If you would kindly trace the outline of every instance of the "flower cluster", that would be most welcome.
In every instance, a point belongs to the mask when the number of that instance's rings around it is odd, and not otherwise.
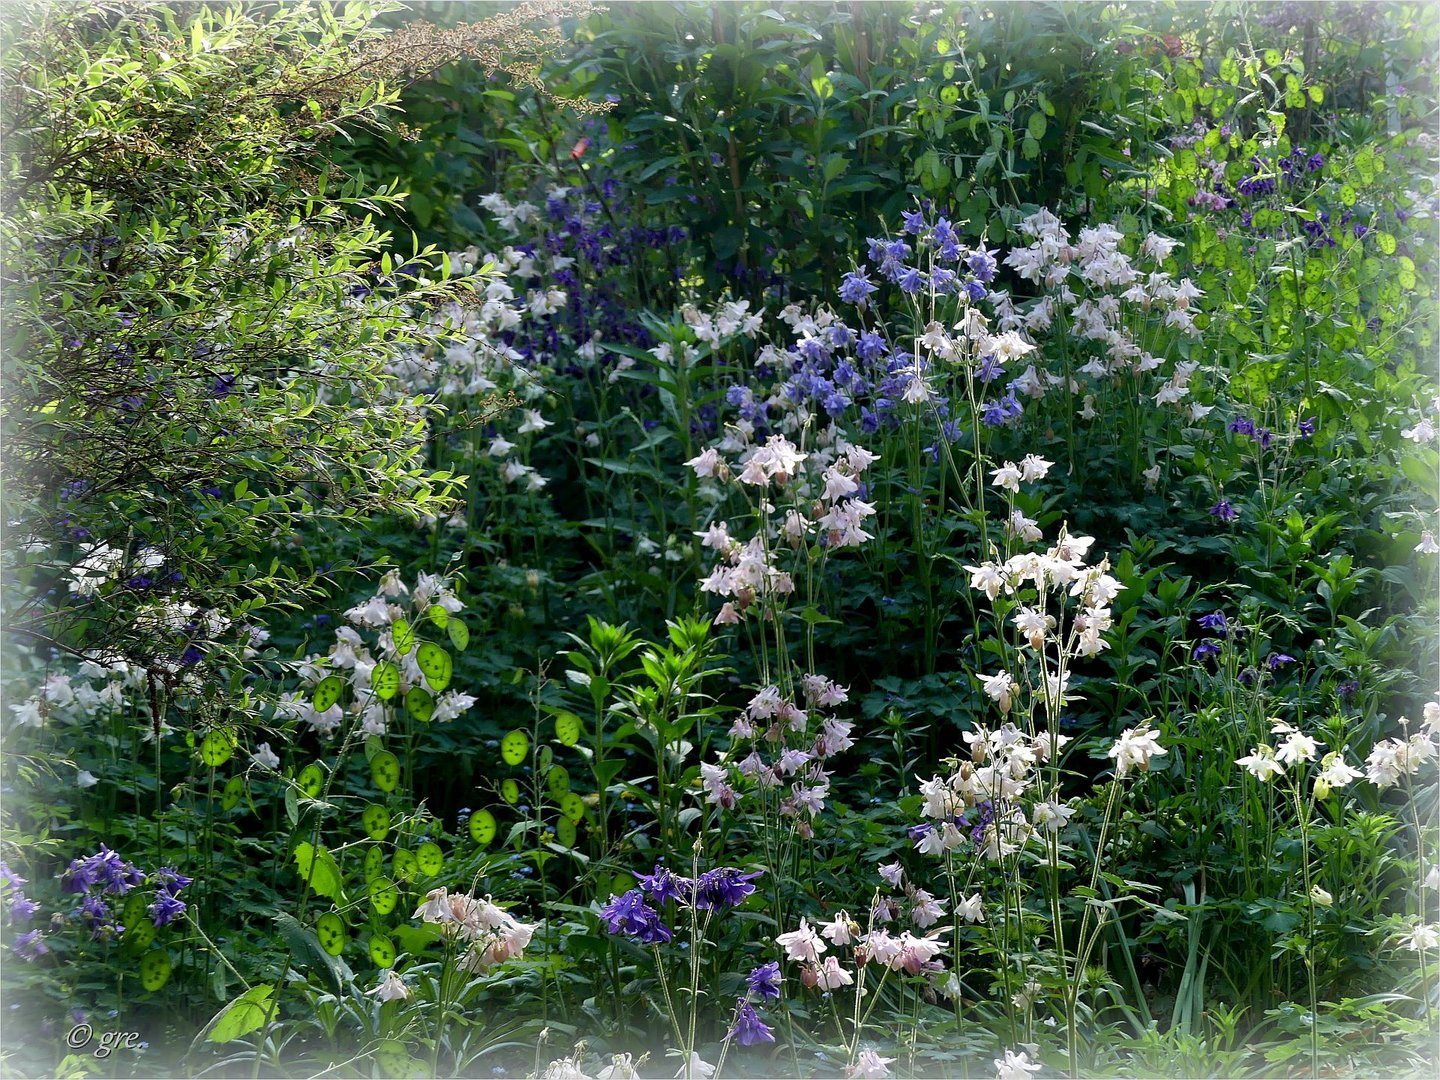
[[[797,929],[777,935],[775,939],[789,961],[800,965],[800,980],[803,986],[827,992],[855,984],[858,976],[863,981],[866,967],[873,964],[878,970],[924,977],[933,989],[938,987],[945,968],[940,956],[946,947],[944,938],[950,931],[946,927],[921,936],[904,929],[896,933],[874,927],[864,930],[843,910],[828,921],[812,926],[807,918],[801,917]],[[832,948],[850,949],[848,960],[844,962],[835,954],[826,955]]]
[[[761,688],[731,725],[732,749],[715,763],[701,763],[701,782],[707,803],[730,811],[736,808],[746,787],[768,799],[770,793],[779,793],[778,810],[780,818],[793,821],[796,833],[805,838],[813,834],[812,821],[824,808],[829,792],[830,773],[825,766],[830,758],[852,747],[853,724],[821,713],[848,700],[848,691],[823,676],[808,673],[799,679],[805,707],[800,707],[773,685]]]
[[[655,945],[672,940],[672,930],[662,922],[658,907],[672,902],[678,906],[713,913],[740,906],[755,890],[754,880],[764,871],[745,873],[733,867],[716,867],[693,878],[674,873],[658,863],[651,874],[635,874],[639,887],[618,896],[612,895],[599,914],[608,932],[633,938],[644,944]]]
[[[9,922],[13,925],[23,924],[31,922],[40,909],[40,904],[25,895],[22,889],[29,881],[14,871],[4,862],[0,860],[0,900],[4,905]],[[21,959],[32,962],[49,951],[39,930],[31,930],[20,933],[12,944],[12,950]]]
[[[807,454],[783,435],[772,435],[762,444],[745,447],[733,467],[716,448],[709,448],[686,463],[701,478],[734,483],[754,492],[760,504],[761,528],[745,543],[732,537],[726,520],[713,523],[700,536],[702,545],[716,551],[720,562],[700,583],[700,590],[726,598],[714,622],[719,625],[739,624],[756,603],[769,616],[795,588],[793,574],[780,566],[784,550],[806,549],[813,542],[828,550],[859,546],[874,537],[862,527],[875,513],[874,506],[862,498],[862,476],[878,457],[840,437]],[[791,495],[792,505],[780,509],[770,500],[772,492]]]
[[[1157,340],[1156,327],[1193,338],[1200,334],[1196,302],[1205,295],[1187,277],[1176,281],[1163,265],[1180,243],[1152,232],[1138,243],[1138,260],[1121,249],[1128,237],[1109,223],[1081,229],[1074,243],[1060,219],[1044,209],[1020,222],[1019,230],[1031,243],[1011,250],[1004,261],[1022,280],[1040,285],[1049,291],[1021,312],[1006,296],[996,301],[1002,329],[1023,329],[1032,334],[1046,333],[1058,324],[1094,350],[1077,370],[1094,381],[1091,390],[1052,372],[1041,379],[1032,367],[1010,387],[1033,397],[1042,397],[1050,385],[1084,395],[1077,415],[1089,421],[1097,416],[1094,391],[1103,386],[1129,386],[1134,378],[1164,369],[1168,358],[1154,355],[1145,345]],[[1196,361],[1178,360],[1150,395],[1155,405],[1177,407],[1193,422],[1202,419],[1213,408],[1192,399],[1191,379],[1200,367]]]
[[[1396,785],[1406,777],[1416,774],[1423,765],[1440,757],[1440,701],[1426,704],[1422,729],[1405,739],[1391,738],[1376,743],[1368,754],[1363,772],[1347,763],[1343,751],[1325,753],[1312,779],[1315,798],[1322,799],[1363,777],[1382,790]],[[1271,718],[1271,733],[1278,737],[1276,745],[1261,743],[1235,762],[1262,783],[1285,775],[1288,769],[1300,767],[1320,757],[1320,746],[1316,739],[1280,718]],[[1402,727],[1409,722],[1402,718]]]
[[[1440,756],[1440,702],[1430,702],[1425,705],[1421,730],[1404,739],[1392,738],[1376,743],[1367,758],[1365,773],[1367,779],[1381,789],[1397,785],[1403,778],[1416,774],[1422,766]],[[1401,727],[1408,726],[1408,721],[1401,717]]]
[[[413,688],[425,686],[414,645],[402,651],[396,643],[394,628],[400,620],[420,622],[435,606],[454,616],[465,608],[445,577],[420,571],[412,590],[394,569],[382,576],[375,594],[344,612],[349,625],[335,630],[335,642],[326,655],[313,654],[295,666],[298,674],[309,686],[334,673],[347,680],[356,692],[350,711],[364,732],[375,735],[386,735],[394,707],[391,702],[402,699]],[[298,721],[321,736],[332,737],[345,722],[346,708],[337,702],[320,711],[314,707],[312,690],[298,690],[281,695],[276,711],[277,717]],[[430,722],[454,721],[475,704],[475,697],[449,688],[434,698]],[[397,691],[388,702],[370,691],[375,667],[383,661],[395,665],[401,680]],[[267,768],[276,768],[278,761],[265,743],[265,755],[256,754],[257,761]],[[370,631],[377,639],[374,653],[355,627]],[[408,595],[410,611],[397,600]]]
[[[938,856],[964,848],[992,861],[1014,854],[1034,835],[1037,824],[1057,833],[1075,812],[1071,807],[1052,799],[1037,802],[1028,813],[1020,801],[1038,780],[1037,768],[1053,761],[1071,738],[1046,731],[1030,737],[1009,722],[992,731],[981,725],[963,735],[971,750],[968,758],[952,759],[948,776],[933,776],[919,785],[924,821],[908,830],[918,852]]]
[[[451,893],[443,886],[428,892],[412,916],[426,923],[438,926],[443,933],[456,937],[470,946],[459,961],[460,970],[470,973],[484,973],[507,960],[520,958],[539,925],[520,922],[503,909],[492,903],[489,897],[482,899],[467,894]]]

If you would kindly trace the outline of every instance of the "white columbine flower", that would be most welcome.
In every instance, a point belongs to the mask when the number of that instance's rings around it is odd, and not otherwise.
[[[1017,1053],[1011,1050],[1006,1050],[1003,1059],[993,1059],[996,1070],[996,1080],[1030,1080],[1031,1074],[1038,1072],[1042,1066],[1038,1063],[1031,1063],[1026,1052]]]
[[[1275,750],[1264,743],[1254,749],[1251,754],[1236,760],[1236,764],[1241,766],[1254,777],[1264,782],[1284,773],[1284,765],[1277,760]]]
[[[1107,754],[1116,761],[1115,772],[1117,778],[1124,778],[1133,769],[1148,771],[1150,761],[1153,757],[1165,755],[1169,752],[1158,744],[1158,733],[1152,730],[1126,729],[1115,741]]]
[[[259,767],[270,770],[277,770],[281,762],[278,755],[273,751],[269,743],[265,742],[258,745],[251,756],[252,762]]]
[[[1277,759],[1285,765],[1295,765],[1302,761],[1309,761],[1314,759],[1318,750],[1317,744],[1314,738],[1297,731],[1289,734],[1276,753]]]
[[[801,918],[799,929],[777,936],[775,940],[785,951],[788,958],[794,961],[801,962],[817,963],[821,954],[827,951],[827,947],[804,917]]]
[[[999,488],[1013,492],[1018,492],[1023,475],[1019,467],[1007,460],[1001,467],[993,471],[993,485]]]
[[[382,1002],[409,1000],[412,996],[412,992],[396,972],[392,969],[387,969],[383,974],[381,982],[366,994],[375,996]]]

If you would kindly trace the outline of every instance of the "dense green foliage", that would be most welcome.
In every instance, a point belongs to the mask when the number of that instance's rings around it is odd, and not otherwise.
[[[26,8],[4,37],[5,804],[0,849],[6,1006],[36,1037],[4,1047],[10,1074],[719,1075],[1429,1075],[1440,1030],[1440,662],[1435,69],[1440,21],[1422,4],[743,4],[118,5]]]

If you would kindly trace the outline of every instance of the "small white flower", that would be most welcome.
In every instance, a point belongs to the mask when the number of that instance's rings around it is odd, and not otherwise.
[[[1003,1059],[993,1059],[996,1070],[996,1080],[1029,1080],[1031,1074],[1038,1072],[1042,1066],[1038,1063],[1032,1063],[1026,1052],[1017,1053],[1007,1050]]]
[[[867,1048],[860,1051],[853,1066],[848,1067],[845,1074],[851,1080],[885,1080],[892,1075],[888,1067],[896,1058],[883,1057],[875,1050]]]
[[[392,969],[387,969],[382,976],[381,983],[366,993],[377,997],[379,1001],[384,1002],[409,1000],[412,996],[412,992],[396,972]]]
[[[1433,923],[1425,924],[1417,923],[1401,941],[1402,947],[1416,952],[1433,950],[1440,946],[1440,923]]]
[[[553,424],[549,421],[545,420],[537,410],[523,410],[524,420],[517,430],[521,435],[541,431]]]
[[[779,935],[774,939],[784,950],[791,961],[817,963],[821,954],[827,951],[827,947],[809,924],[807,919],[801,918],[799,929]]]
[[[277,770],[280,764],[280,760],[267,741],[258,745],[251,755],[252,762],[258,767],[269,770]]]
[[[1276,757],[1274,749],[1262,743],[1250,754],[1235,761],[1254,777],[1264,782],[1284,773],[1284,766]]]
[[[1313,885],[1309,894],[1310,898],[1315,905],[1319,907],[1329,907],[1333,905],[1333,895],[1319,885]]]
[[[1013,492],[1018,492],[1023,475],[1019,467],[1012,462],[1006,461],[1001,467],[993,471],[993,485],[999,488]]]
[[[1027,454],[1020,463],[1020,467],[1023,481],[1032,481],[1044,478],[1054,463],[1033,454]]]
[[[1422,531],[1420,543],[1416,545],[1414,550],[1419,553],[1426,554],[1435,554],[1440,553],[1440,546],[1431,530]]]
[[[1309,761],[1315,759],[1318,749],[1315,739],[1300,732],[1291,732],[1276,752],[1276,758],[1285,765],[1295,765],[1302,761]]]
[[[968,923],[978,923],[986,921],[981,893],[977,893],[967,898],[957,901],[955,912],[959,917],[964,919]]]
[[[87,789],[96,786],[99,781],[92,773],[87,770],[80,770],[77,776],[76,784],[82,789]]]
[[[683,1065],[676,1075],[677,1078],[690,1077],[700,1080],[711,1080],[716,1070],[715,1066],[703,1060],[698,1053],[692,1051],[689,1055],[687,1063]],[[685,1058],[684,1051],[670,1050],[667,1056]]]
[[[1402,430],[1401,436],[1417,444],[1423,444],[1434,440],[1437,430],[1428,418],[1424,418],[1411,428]]]
[[[1124,778],[1133,769],[1148,770],[1150,761],[1153,757],[1165,755],[1169,752],[1158,744],[1158,733],[1152,730],[1143,730],[1127,729],[1115,740],[1107,755],[1116,760],[1115,773],[1117,778]]]

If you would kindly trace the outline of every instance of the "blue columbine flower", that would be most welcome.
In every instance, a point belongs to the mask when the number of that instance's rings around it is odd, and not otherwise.
[[[161,927],[184,915],[187,909],[187,904],[170,893],[161,892],[147,910],[155,927]]]
[[[762,999],[778,1000],[781,995],[780,986],[781,978],[779,962],[770,962],[752,970],[747,977],[747,987],[750,993]]]
[[[40,930],[31,930],[17,936],[12,945],[12,949],[16,956],[27,962],[33,962],[40,957],[48,954],[50,950],[45,944]]]
[[[1207,512],[1225,522],[1231,522],[1235,520],[1240,516],[1238,511],[1226,500],[1222,498],[1213,506]]]
[[[656,904],[662,904],[668,901],[688,902],[693,892],[694,884],[690,879],[676,874],[657,862],[652,875],[636,875],[639,886]]]
[[[918,235],[925,230],[925,222],[923,213],[919,211],[903,212],[903,231],[908,234]]]
[[[671,941],[671,931],[660,921],[659,914],[645,902],[644,894],[638,889],[633,889],[618,897],[612,895],[609,903],[600,911],[600,917],[610,934],[626,934],[645,944],[653,944]]]
[[[19,889],[28,883],[28,879],[21,877],[4,862],[0,860],[0,888]]]
[[[1197,661],[1202,661],[1211,657],[1218,656],[1222,650],[1220,644],[1211,640],[1207,640],[1196,645],[1192,653],[1192,658]]]
[[[916,267],[902,267],[895,282],[902,291],[910,295],[918,294],[925,287],[926,277]]]
[[[741,1046],[749,1046],[758,1043],[775,1041],[773,1030],[762,1022],[749,1002],[740,998],[737,1004],[736,1022],[727,1037],[734,1037]]]
[[[1232,433],[1241,434],[1253,437],[1257,431],[1253,421],[1245,417],[1238,417],[1230,422],[1227,426],[1227,430]]]
[[[1266,662],[1272,672],[1282,667],[1295,662],[1295,657],[1284,653],[1272,653],[1267,657]]]
[[[1316,432],[1316,417],[1310,417],[1300,421],[1297,427],[1298,433],[1304,438],[1312,437]]]
[[[743,875],[737,868],[721,867],[705,872],[695,883],[695,906],[702,910],[737,906],[756,890],[751,882],[764,872],[758,871]]]
[[[1197,624],[1223,638],[1229,637],[1228,620],[1221,610],[1197,617]]]
[[[10,899],[9,912],[12,922],[30,922],[39,910],[41,904],[18,893]]]

